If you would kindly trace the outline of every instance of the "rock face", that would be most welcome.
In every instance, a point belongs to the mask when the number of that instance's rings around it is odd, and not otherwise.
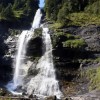
[[[65,32],[68,32],[74,35],[77,35],[83,38],[87,44],[88,48],[87,46],[87,50],[94,51],[98,51],[99,53],[100,49],[100,26],[93,25],[89,25],[89,26],[82,27],[78,27],[74,26],[68,27],[62,30]]]
[[[81,28],[77,31],[76,30],[76,35],[78,32],[78,35],[82,37],[86,42],[88,45],[87,50],[100,52],[100,27],[99,26],[91,25],[90,26]]]
[[[65,95],[70,95],[68,96],[74,95],[83,94],[87,92],[89,87],[86,78],[81,80],[80,77],[80,73],[84,68],[93,67],[97,67],[99,62],[100,61],[96,62],[95,63],[95,59],[98,59],[100,56],[100,27],[95,25],[88,25],[90,26],[80,27],[74,26],[70,26],[65,28],[52,31],[51,29],[51,35],[54,45],[53,51],[55,67],[56,69],[57,78],[59,81],[61,89]],[[63,46],[63,42],[71,41],[72,43],[74,40],[78,40],[79,39],[77,38],[82,39],[85,41],[86,45],[81,48],[75,48],[69,44],[71,46]],[[88,61],[89,59],[93,59],[89,61]],[[70,34],[70,36],[66,35],[69,34]],[[57,40],[56,38],[57,36]],[[55,45],[56,43],[56,47]],[[73,43],[72,45],[74,45]],[[79,100],[81,100],[80,98]],[[62,35],[59,35],[60,34]],[[81,83],[82,82],[84,83]]]
[[[0,24],[0,81],[2,81],[2,82],[8,79],[5,77],[8,70],[9,70],[8,66],[11,65],[7,62],[11,62],[11,60],[6,58],[4,58],[4,56],[6,53],[8,49],[8,47],[6,43],[3,41],[6,40],[8,38],[9,34],[8,33],[8,29],[6,25],[4,25]]]
[[[18,35],[16,35],[16,33],[18,34],[20,33],[19,30],[16,30],[16,32],[14,30],[12,31],[9,30],[11,29],[7,28],[9,27],[3,24],[1,25],[0,23],[0,48],[1,46],[0,51],[0,62],[1,60],[0,67],[0,82],[1,80],[0,84],[2,85],[6,84],[6,82],[10,80],[12,76],[13,64],[13,63],[15,56],[14,57],[16,50],[16,44],[18,39]]]

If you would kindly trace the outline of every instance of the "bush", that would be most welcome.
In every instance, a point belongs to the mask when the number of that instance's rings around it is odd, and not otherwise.
[[[64,42],[63,43],[64,48],[65,47],[76,48],[81,48],[85,46],[86,44],[84,40],[82,39],[77,39],[73,40],[68,40]]]

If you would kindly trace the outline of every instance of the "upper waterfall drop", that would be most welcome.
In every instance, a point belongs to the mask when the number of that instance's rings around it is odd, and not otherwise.
[[[42,15],[41,11],[42,10],[38,9],[34,18],[32,26],[33,29],[39,28]]]

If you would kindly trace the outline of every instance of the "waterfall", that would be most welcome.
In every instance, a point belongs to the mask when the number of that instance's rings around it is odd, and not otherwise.
[[[26,87],[27,89],[27,94],[29,94],[29,95],[33,93],[36,95],[49,96],[55,95],[59,98],[61,97],[61,93],[59,89],[58,81],[56,80],[55,71],[53,63],[52,48],[51,40],[49,32],[49,29],[47,28],[43,28],[42,37],[43,37],[43,41],[45,46],[45,50],[44,54],[40,59],[36,67],[37,71],[39,68],[39,73],[34,77],[30,80],[30,83],[29,81]]]
[[[48,28],[41,25],[41,26],[43,30],[42,34],[44,51],[43,50],[43,55],[39,60],[37,65],[36,66],[32,66],[35,70],[39,70],[38,71],[37,75],[33,76],[28,82],[24,83],[24,79],[26,75],[27,77],[28,69],[30,69],[26,66],[25,68],[26,54],[27,46],[29,41],[32,37],[34,34],[34,29],[39,28],[42,14],[41,13],[40,9],[38,9],[34,18],[33,25],[32,23],[32,28],[29,30],[24,30],[19,37],[17,44],[17,54],[15,55],[16,57],[14,64],[15,69],[14,74],[14,76],[12,82],[8,83],[7,87],[9,91],[13,93],[14,94],[18,95],[21,93],[17,91],[17,88],[20,86],[22,86],[22,90],[23,89],[27,92],[26,94],[30,95],[34,94],[35,95],[44,97],[47,96],[51,96],[56,95],[58,99],[59,98],[60,98],[62,94],[59,88],[59,85],[57,80],[56,80],[54,64],[53,63],[52,46],[51,40]]]
[[[19,37],[17,44],[17,49],[18,47],[17,51],[17,55],[16,53],[15,58],[14,67],[15,65],[14,69],[15,67],[14,74],[12,82],[8,83],[8,85],[6,86],[8,89],[10,91],[14,93],[13,90],[15,90],[17,87],[22,85],[23,83],[23,78],[26,76],[28,69],[25,68],[25,63],[24,65],[25,61],[24,63],[27,47],[28,41],[31,39],[34,34],[34,29],[39,28],[40,23],[41,19],[42,16],[41,11],[42,10],[38,9],[35,16],[33,21],[32,28],[29,30],[24,30]]]

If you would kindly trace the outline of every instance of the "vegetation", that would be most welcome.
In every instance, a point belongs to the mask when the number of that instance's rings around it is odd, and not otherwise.
[[[1,0],[0,3],[0,21],[4,20],[9,21],[17,20],[15,21],[21,20],[27,18],[28,19],[32,19],[33,15],[34,17],[34,12],[35,14],[37,7],[38,9],[39,0]]]
[[[67,25],[77,25],[82,26],[80,25],[84,26],[83,25],[95,24],[99,25],[98,24],[100,25],[100,0],[66,0],[68,1],[64,0],[55,0],[49,1],[51,0],[44,0],[46,1],[45,4],[45,10],[47,19],[51,19],[49,20],[54,21],[57,23],[53,25],[57,28],[60,28]]]
[[[85,46],[85,41],[82,39],[76,39],[72,40],[68,40],[64,42],[63,43],[63,47],[78,48],[81,48]]]
[[[81,38],[78,36],[73,35],[69,33],[65,33],[62,31],[60,30],[62,29],[56,29],[53,31],[55,31],[52,37],[53,39],[53,44],[54,42],[53,46],[55,46],[60,43],[64,46],[62,47],[73,48],[78,48],[76,49],[84,48],[86,45],[85,41]]]
[[[90,80],[89,89],[90,91],[94,89],[99,89],[100,91],[100,67],[96,67],[98,68],[93,68],[89,69],[84,73],[86,77]]]
[[[99,15],[100,13],[100,0],[96,0],[93,4],[92,2],[90,6],[89,4],[85,9],[85,12],[92,14]]]
[[[81,12],[79,13],[72,13],[69,15],[70,23],[68,23],[68,25],[72,25],[81,26],[85,26],[93,24],[100,25],[100,16],[98,15],[99,16],[92,14],[91,15],[88,13]]]

